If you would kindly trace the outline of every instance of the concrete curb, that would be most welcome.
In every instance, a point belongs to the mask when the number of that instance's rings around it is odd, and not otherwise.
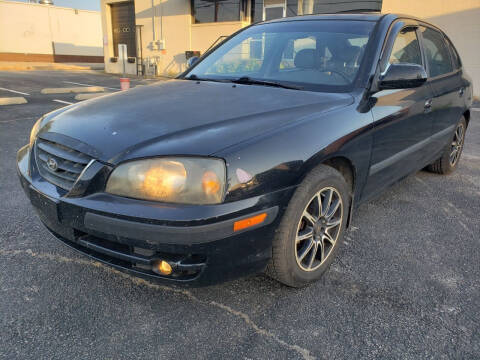
[[[59,88],[45,88],[41,90],[42,95],[43,94],[56,94],[75,93],[85,93],[100,92],[104,92],[105,88],[97,86],[92,86],[90,87],[81,87]]]
[[[9,105],[19,104],[23,104],[27,103],[27,100],[23,97],[7,97],[5,98],[0,98],[0,106]]]
[[[104,70],[100,65],[76,65],[70,64],[48,63],[32,63],[24,62],[26,63],[18,62],[0,62],[0,71],[23,71],[46,70]]]

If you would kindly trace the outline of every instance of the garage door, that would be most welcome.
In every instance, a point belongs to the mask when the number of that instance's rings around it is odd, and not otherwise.
[[[135,29],[135,13],[134,2],[120,2],[122,3],[111,4],[112,27],[114,51],[114,55],[118,57],[118,44],[127,44],[127,53],[129,57],[136,57]]]

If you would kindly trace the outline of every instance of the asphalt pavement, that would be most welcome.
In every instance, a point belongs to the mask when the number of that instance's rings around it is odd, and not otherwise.
[[[127,359],[218,358],[241,359],[447,358],[479,359],[480,352],[480,111],[474,111],[466,137],[465,149],[457,171],[448,177],[421,171],[398,183],[372,202],[362,205],[356,213],[340,255],[320,282],[303,289],[288,288],[262,275],[242,279],[216,286],[189,290],[155,284],[126,275],[93,261],[58,242],[43,228],[19,185],[15,168],[16,150],[28,142],[30,128],[39,116],[66,104],[54,101],[75,102],[73,94],[44,95],[41,88],[75,86],[108,86],[114,91],[119,87],[118,77],[90,72],[0,72],[0,88],[26,93],[27,104],[0,106],[0,359]],[[0,96],[22,96],[1,89]],[[144,80],[132,80],[133,85],[151,83]]]

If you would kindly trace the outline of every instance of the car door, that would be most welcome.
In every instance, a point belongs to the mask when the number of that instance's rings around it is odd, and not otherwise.
[[[422,26],[419,28],[421,35],[421,41],[426,58],[427,72],[429,74],[428,83],[433,93],[433,97],[430,116],[432,119],[432,139],[435,143],[435,148],[438,149],[431,154],[434,158],[451,139],[456,125],[460,119],[464,110],[465,102],[464,97],[466,96],[460,66],[454,62],[446,38],[440,31],[428,26]]]
[[[408,174],[426,165],[426,152],[430,151],[429,144],[426,140],[431,136],[432,126],[432,119],[428,114],[430,110],[429,106],[432,99],[431,87],[425,84],[419,87],[407,89],[382,90],[374,94],[372,112],[374,124],[373,142],[369,174],[364,192],[364,198],[368,198]],[[418,31],[416,24],[400,22],[394,25],[386,42],[380,64],[380,72],[384,73],[391,63],[411,63],[424,66],[424,59],[421,49]]]

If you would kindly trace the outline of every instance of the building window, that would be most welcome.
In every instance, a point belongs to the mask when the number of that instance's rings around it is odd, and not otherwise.
[[[310,14],[333,13],[343,12],[358,11],[381,11],[382,0],[354,0],[342,1],[320,0],[301,0],[299,8],[299,14],[307,15]]]
[[[342,1],[338,0],[251,0],[251,20],[253,24],[262,21],[280,17],[285,13],[287,17],[323,13],[333,13],[355,11],[381,11],[382,0],[346,0]]]
[[[238,21],[242,20],[244,11],[246,8],[246,0],[191,0],[192,12],[194,23],[210,23],[215,22]]]
[[[254,23],[261,22],[263,19],[263,0],[251,0],[251,22]]]
[[[287,6],[286,12],[286,16],[289,17],[293,16],[297,16],[298,12],[298,0],[287,0],[286,3],[286,8]]]
[[[277,18],[282,17],[285,12],[287,17],[294,16],[298,15],[298,0],[251,0],[251,17],[252,23],[254,23]],[[266,9],[263,9],[265,5]]]

